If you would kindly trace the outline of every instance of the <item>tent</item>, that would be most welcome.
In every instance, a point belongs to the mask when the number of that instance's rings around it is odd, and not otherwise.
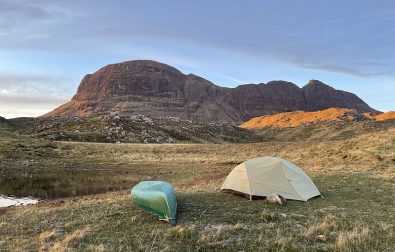
[[[320,193],[315,185],[307,174],[300,168],[294,164],[284,159],[277,157],[258,157],[246,161],[240,164],[233,169],[227,177],[220,190],[231,193],[243,195],[251,200],[256,197],[265,197],[271,194],[277,194],[287,199],[306,201],[311,198],[320,195]]]

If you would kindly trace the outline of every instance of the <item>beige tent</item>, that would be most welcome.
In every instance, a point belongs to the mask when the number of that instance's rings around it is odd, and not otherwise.
[[[307,174],[300,168],[294,164],[288,161],[278,157],[258,157],[246,161],[240,164],[233,169],[227,177],[220,190],[242,195],[247,196],[251,199],[255,196],[267,196],[271,194],[278,194],[287,199],[306,201],[311,198],[320,195],[320,193],[315,185]]]

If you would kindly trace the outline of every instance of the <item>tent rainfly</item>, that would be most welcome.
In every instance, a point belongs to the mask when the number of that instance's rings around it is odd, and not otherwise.
[[[320,195],[320,193],[315,185],[308,175],[300,168],[294,164],[284,159],[277,157],[258,157],[246,161],[240,164],[233,169],[227,177],[220,190],[231,193],[240,194],[247,197],[251,200],[255,197],[265,197],[271,194],[277,194],[282,196],[287,199],[306,201],[309,199]]]

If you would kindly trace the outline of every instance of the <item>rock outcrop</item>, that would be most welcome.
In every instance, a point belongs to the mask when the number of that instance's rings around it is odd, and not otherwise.
[[[93,74],[86,75],[81,82],[76,94],[70,101],[44,116],[60,116],[64,115],[89,116],[93,114],[115,112],[131,115],[136,114],[143,114],[154,117],[171,116],[189,120],[211,122],[243,122],[257,116],[300,110],[309,111],[314,111],[334,107],[338,107],[355,109],[361,112],[377,112],[355,95],[347,92],[336,90],[318,81],[311,81],[305,87],[301,88],[290,82],[282,81],[272,81],[266,84],[251,84],[241,85],[235,88],[227,88],[218,86],[207,80],[192,74],[185,75],[173,67],[157,62],[145,60],[138,60],[109,65],[102,68]]]

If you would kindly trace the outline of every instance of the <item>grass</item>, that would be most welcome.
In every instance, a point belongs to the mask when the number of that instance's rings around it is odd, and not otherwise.
[[[285,128],[277,127],[267,127],[252,129],[252,131],[261,136],[267,141],[289,141],[293,142],[298,141],[312,141],[316,142],[342,140],[354,138],[362,134],[369,134],[390,129],[395,127],[395,120],[379,121],[379,122],[371,120],[367,120],[363,121],[343,121],[321,122],[303,125],[296,127],[289,127]]]
[[[367,134],[343,140],[308,142],[267,142],[251,144],[190,144],[160,145],[51,142],[22,137],[16,138],[0,137],[0,170],[4,181],[21,175],[42,177],[50,176],[41,183],[46,184],[55,177],[86,186],[85,191],[74,195],[82,195],[63,199],[48,199],[37,205],[0,210],[0,250],[33,251],[41,250],[56,251],[70,250],[77,251],[253,251],[392,251],[395,246],[395,207],[393,203],[395,199],[395,130],[391,128]],[[311,177],[324,197],[305,202],[290,201],[284,206],[268,205],[261,200],[249,201],[241,197],[221,193],[218,189],[230,170],[239,163],[253,156],[282,156],[302,167]],[[129,195],[129,190],[122,190],[122,186],[131,186],[142,179],[163,179],[174,183],[178,201],[178,225],[174,227],[160,221],[134,207]],[[120,191],[91,195],[84,195],[99,192],[111,191],[109,185],[120,185]],[[42,193],[45,189],[38,190],[32,185],[24,183],[34,193]],[[51,191],[60,190],[61,186],[47,189]],[[66,190],[65,194],[73,195]]]

